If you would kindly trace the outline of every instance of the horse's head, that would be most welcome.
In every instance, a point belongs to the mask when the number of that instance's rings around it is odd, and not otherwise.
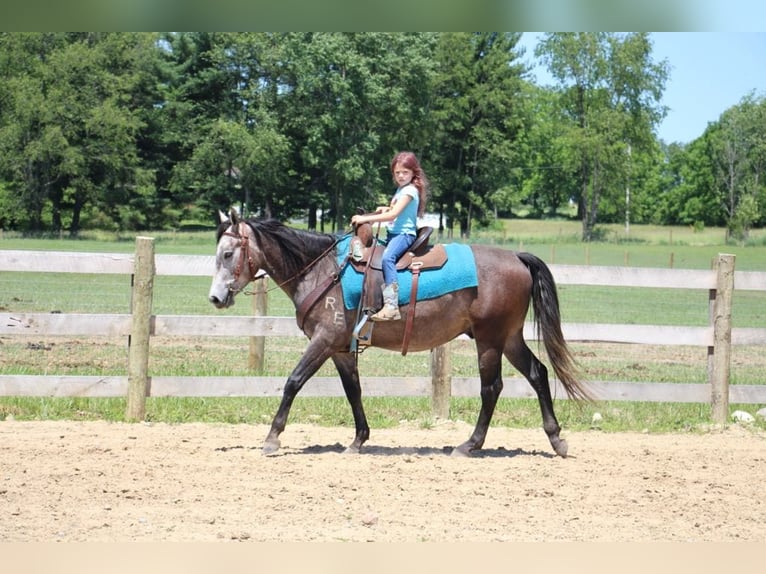
[[[234,304],[234,296],[244,289],[248,283],[254,280],[263,274],[260,270],[260,262],[256,260],[257,250],[250,244],[254,241],[252,231],[249,225],[238,217],[233,209],[228,217],[219,211],[220,220],[219,235],[216,254],[216,270],[209,293],[209,301],[217,308],[227,308]]]

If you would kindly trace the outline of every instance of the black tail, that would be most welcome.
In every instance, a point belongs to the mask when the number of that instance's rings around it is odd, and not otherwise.
[[[561,382],[570,398],[578,400],[593,400],[592,396],[578,379],[577,366],[564,338],[561,328],[561,321],[556,283],[550,270],[546,263],[536,256],[530,253],[516,253],[519,258],[529,270],[533,279],[532,296],[532,301],[534,317],[538,340],[542,340],[550,361],[557,377]]]

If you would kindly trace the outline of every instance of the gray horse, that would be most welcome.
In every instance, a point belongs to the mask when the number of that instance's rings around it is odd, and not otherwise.
[[[555,373],[571,399],[591,400],[590,394],[577,377],[574,361],[562,334],[557,289],[552,275],[546,264],[535,255],[476,245],[471,247],[477,268],[478,286],[455,291],[436,298],[418,301],[409,344],[410,351],[428,351],[464,333],[475,340],[481,384],[481,407],[477,423],[471,437],[453,450],[453,455],[467,455],[482,447],[502,387],[501,366],[503,355],[526,378],[537,394],[542,414],[543,427],[556,454],[566,457],[568,443],[559,437],[560,427],[554,412],[547,369],[527,346],[523,336],[524,321],[531,301],[536,325]],[[280,446],[279,436],[284,429],[293,400],[302,387],[329,358],[335,364],[354,417],[356,433],[346,452],[357,453],[369,437],[370,431],[362,403],[360,382],[355,354],[349,350],[357,312],[343,308],[341,286],[337,279],[340,271],[335,249],[338,237],[290,228],[275,220],[241,219],[234,212],[223,217],[217,233],[216,270],[209,293],[209,301],[219,309],[233,305],[235,295],[265,271],[293,301],[301,328],[310,340],[300,360],[286,381],[281,402],[263,446],[264,453],[275,452]],[[376,323],[372,345],[391,350],[401,350],[405,321]],[[403,305],[401,314],[406,315],[408,305]]]

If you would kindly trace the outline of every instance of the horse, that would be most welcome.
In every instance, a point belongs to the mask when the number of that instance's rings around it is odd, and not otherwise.
[[[556,455],[566,458],[568,447],[554,412],[547,368],[528,347],[523,336],[523,327],[531,301],[536,329],[557,377],[570,398],[578,402],[593,400],[588,390],[578,377],[577,365],[562,334],[557,287],[549,267],[534,254],[481,245],[472,245],[478,280],[478,286],[447,293],[436,298],[417,301],[409,345],[411,351],[428,351],[464,334],[474,339],[478,358],[481,406],[476,425],[470,437],[450,452],[454,456],[469,456],[482,448],[503,385],[501,370],[503,355],[524,376],[537,394],[544,430]],[[281,446],[279,436],[284,431],[291,406],[298,392],[328,359],[332,360],[338,373],[355,422],[355,436],[345,453],[359,453],[370,432],[363,406],[356,352],[352,352],[350,344],[357,317],[356,310],[344,308],[339,275],[341,271],[335,251],[338,236],[293,228],[273,219],[241,219],[233,210],[228,216],[221,213],[216,238],[215,271],[208,297],[210,303],[220,309],[232,306],[235,298],[250,282],[268,274],[295,304],[299,326],[309,339],[306,349],[285,383],[281,401],[263,445],[264,454],[276,452]],[[405,320],[376,322],[371,346],[395,351],[401,349]],[[402,315],[406,317],[407,305],[402,305]]]

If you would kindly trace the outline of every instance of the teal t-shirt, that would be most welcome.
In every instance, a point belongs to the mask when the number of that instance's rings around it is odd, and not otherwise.
[[[417,216],[419,204],[419,194],[417,189],[413,184],[408,184],[397,190],[392,201],[395,203],[401,196],[406,195],[411,197],[411,199],[404,209],[394,221],[389,225],[389,232],[393,234],[402,234],[417,235]]]

